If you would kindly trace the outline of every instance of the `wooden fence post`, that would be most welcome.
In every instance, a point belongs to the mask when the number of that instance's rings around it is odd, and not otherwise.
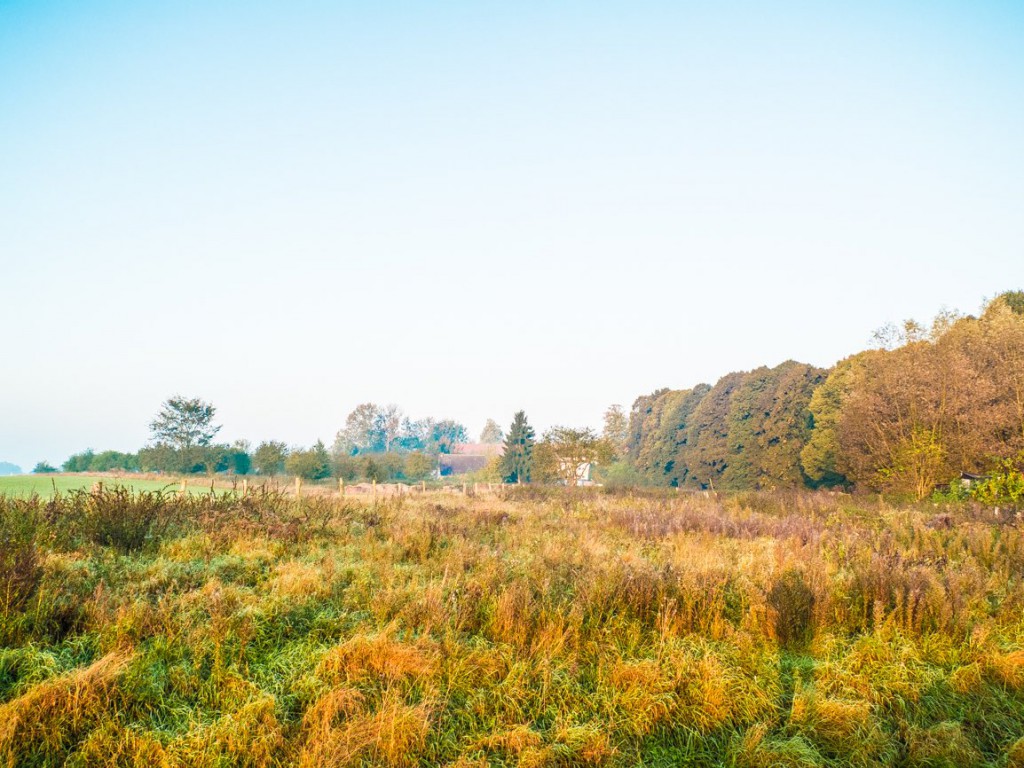
[[[297,476],[294,481],[295,485],[295,494],[297,498],[301,496],[301,484],[302,482],[301,477]]]

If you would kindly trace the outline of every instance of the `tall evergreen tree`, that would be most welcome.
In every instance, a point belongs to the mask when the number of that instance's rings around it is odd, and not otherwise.
[[[535,440],[535,433],[533,429],[528,423],[524,411],[519,411],[515,415],[507,437],[504,442],[504,453],[502,459],[502,474],[506,482],[518,483],[530,481]]]

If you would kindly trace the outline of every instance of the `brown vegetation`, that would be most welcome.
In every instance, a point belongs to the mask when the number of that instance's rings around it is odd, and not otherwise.
[[[18,767],[67,764],[308,766],[733,764],[738,765],[1018,765],[1024,729],[1024,535],[1015,523],[969,505],[902,507],[839,495],[754,493],[722,497],[670,492],[610,493],[525,488],[498,499],[432,495],[364,501],[258,496],[70,499],[1,502],[6,536],[26,515],[37,521],[27,545],[41,573],[2,614],[0,661],[0,764]],[[160,504],[162,522],[136,547],[121,547],[122,531],[98,538],[89,512],[122,499],[129,529],[139,522],[130,512]],[[14,575],[0,572],[9,593]]]

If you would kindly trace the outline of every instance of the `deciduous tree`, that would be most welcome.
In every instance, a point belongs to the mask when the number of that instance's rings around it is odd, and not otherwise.
[[[212,424],[217,409],[211,404],[196,398],[188,399],[177,395],[165,401],[155,419],[149,424],[154,442],[167,444],[179,450],[185,450],[209,445],[222,427]]]
[[[496,444],[501,443],[504,439],[504,434],[497,422],[492,419],[488,419],[480,435],[480,442],[484,444]]]
[[[252,462],[256,472],[262,475],[273,476],[284,472],[285,462],[288,455],[287,445],[283,442],[270,440],[259,443],[253,455]]]
[[[544,434],[542,443],[538,448],[538,463],[543,465],[544,474],[556,477],[567,486],[575,487],[584,479],[584,473],[588,466],[601,462],[610,462],[614,455],[614,450],[611,444],[590,428],[574,428],[558,426],[549,430]]]
[[[311,480],[323,479],[331,476],[331,462],[329,453],[321,441],[317,441],[311,449],[291,451],[285,461],[285,467],[288,474]]]
[[[359,405],[348,414],[345,424],[337,434],[333,446],[333,451],[336,456],[378,451],[383,449],[383,442],[379,433],[379,426],[381,415],[381,409],[375,403],[364,403]]]
[[[612,404],[605,412],[602,436],[613,448],[617,457],[625,456],[628,450],[629,442],[629,418],[620,404]]]

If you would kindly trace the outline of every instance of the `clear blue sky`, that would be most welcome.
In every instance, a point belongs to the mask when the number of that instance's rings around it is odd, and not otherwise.
[[[663,386],[680,387],[788,358],[825,365],[864,347],[873,329],[890,319],[927,318],[944,305],[974,312],[986,296],[1024,285],[1024,4],[1019,2],[589,3],[119,3],[6,1],[0,14],[0,460],[61,462],[72,450],[139,447],[160,401],[177,392],[214,401],[228,439],[330,440],[349,410],[362,401],[396,402],[412,415],[460,418],[475,434],[488,416],[505,423],[522,407],[537,426],[599,424],[605,406]]]

